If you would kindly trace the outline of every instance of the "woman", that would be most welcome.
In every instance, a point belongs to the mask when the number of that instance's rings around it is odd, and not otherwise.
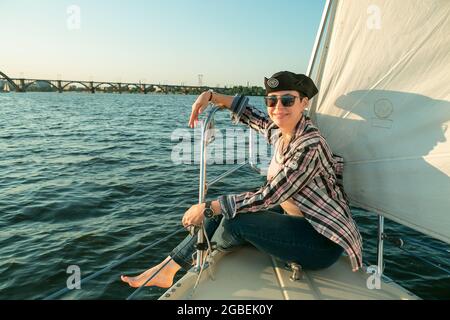
[[[267,183],[255,192],[221,196],[216,200],[194,205],[186,212],[182,219],[183,226],[199,225],[204,221],[206,232],[209,238],[216,236],[218,249],[225,251],[237,246],[250,243],[262,251],[285,261],[298,263],[305,269],[315,270],[329,267],[337,261],[344,250],[349,257],[354,272],[362,266],[362,239],[353,220],[343,188],[340,182],[343,166],[342,158],[333,155],[328,145],[318,130],[303,112],[309,101],[318,91],[312,80],[305,75],[284,71],[275,74],[269,79],[265,78],[267,115],[248,104],[248,98],[241,96],[232,97],[208,91],[201,94],[193,105],[189,125],[192,129],[196,125],[199,115],[210,102],[231,110],[234,123],[241,122],[262,133],[276,149],[268,171]],[[163,262],[136,277],[120,277],[132,287],[141,287],[158,269],[163,268],[146,286],[171,287],[176,272],[181,268],[188,270],[192,265],[192,256],[197,238],[189,235],[171,253]],[[281,205],[283,214],[278,214],[267,210]]]

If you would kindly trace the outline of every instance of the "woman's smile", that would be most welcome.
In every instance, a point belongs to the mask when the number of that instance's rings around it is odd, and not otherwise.
[[[291,114],[287,113],[276,113],[272,114],[273,117],[277,119],[281,119],[289,116]]]
[[[272,113],[273,116],[277,118],[285,117],[289,115],[290,115],[290,113],[284,112],[279,112],[277,113]]]

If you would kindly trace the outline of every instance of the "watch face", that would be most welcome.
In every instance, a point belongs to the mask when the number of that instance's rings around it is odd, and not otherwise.
[[[210,218],[214,215],[214,211],[212,209],[208,208],[207,207],[204,211],[204,215],[209,218]]]

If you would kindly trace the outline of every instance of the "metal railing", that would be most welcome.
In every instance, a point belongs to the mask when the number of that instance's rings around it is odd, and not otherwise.
[[[214,141],[214,130],[215,132],[214,123],[215,125],[214,118],[216,112],[221,109],[213,105],[207,112],[206,119],[200,122],[201,124],[201,139],[200,158],[199,193],[199,204],[204,203],[208,190],[211,186],[232,174],[246,165],[249,164],[252,169],[259,173],[263,170],[257,165],[257,157],[255,147],[255,133],[251,128],[249,131],[249,160],[229,170],[213,180],[208,184],[207,179],[206,169],[207,163],[207,146]],[[205,250],[198,249],[197,251],[195,271],[200,272],[204,257]],[[205,240],[204,236],[204,232],[197,232],[197,244],[199,245],[203,244]],[[194,228],[191,232],[192,233],[196,232]]]

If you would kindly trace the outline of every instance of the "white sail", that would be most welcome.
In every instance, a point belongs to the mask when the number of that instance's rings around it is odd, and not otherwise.
[[[311,109],[311,115],[335,153],[344,156],[345,162],[344,182],[346,191],[353,204],[379,214],[450,244],[450,128],[450,4],[449,0],[340,0],[334,3],[330,22],[328,50],[322,58],[323,63],[317,78],[319,93]]]

